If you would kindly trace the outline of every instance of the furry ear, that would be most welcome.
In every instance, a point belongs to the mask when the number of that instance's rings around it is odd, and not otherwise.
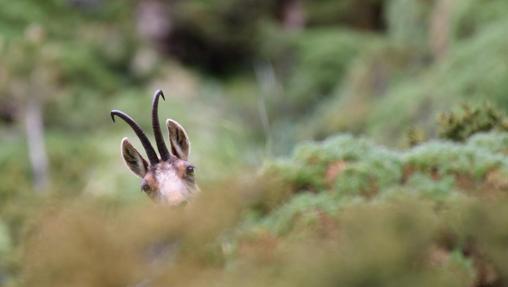
[[[131,145],[127,138],[123,138],[121,144],[121,151],[124,161],[130,170],[137,175],[142,178],[146,175],[148,168],[148,164],[138,151]]]
[[[189,156],[190,152],[190,144],[187,133],[183,127],[177,122],[171,119],[167,119],[166,124],[168,128],[169,132],[169,136],[171,149],[172,154],[178,158],[183,160],[187,160]]]

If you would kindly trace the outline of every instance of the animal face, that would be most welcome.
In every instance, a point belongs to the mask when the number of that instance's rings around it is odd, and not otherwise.
[[[191,164],[185,161],[176,159],[176,160],[169,162],[162,162],[147,172],[141,183],[141,190],[143,191],[151,198],[155,201],[166,203],[170,205],[179,205],[188,201],[192,196],[195,189],[194,168]]]
[[[194,176],[195,168],[188,160],[190,152],[190,143],[186,132],[180,124],[172,119],[167,119],[166,124],[169,134],[170,150],[166,148],[158,120],[158,101],[159,97],[165,98],[161,91],[157,91],[153,97],[152,110],[152,124],[157,145],[161,157],[159,158],[145,134],[136,122],[126,114],[117,110],[112,110],[111,115],[114,122],[115,116],[118,116],[128,123],[137,135],[143,145],[148,157],[149,161],[147,162],[126,137],[121,141],[121,154],[128,168],[135,174],[141,178],[141,190],[147,194],[150,198],[156,202],[176,206],[181,205],[189,201],[199,189],[196,184]]]

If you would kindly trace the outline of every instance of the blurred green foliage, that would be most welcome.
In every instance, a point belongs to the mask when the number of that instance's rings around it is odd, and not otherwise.
[[[278,103],[274,103],[274,107],[284,111],[285,116],[291,115],[291,113],[298,115],[309,110],[309,106],[316,105],[330,94],[338,83],[343,80],[349,66],[360,52],[369,49],[373,49],[377,44],[378,39],[373,35],[357,33],[346,30],[342,31],[338,30],[314,29],[313,31],[307,32],[305,31],[293,36],[287,48],[282,53],[292,55],[294,59],[291,70],[285,81],[285,92],[291,101],[282,100]],[[275,59],[281,59],[283,55],[275,55]],[[272,117],[281,117],[276,114]]]
[[[484,186],[472,194],[453,177],[454,170],[448,171],[452,177],[439,177],[421,166],[421,171],[406,174],[404,180],[397,180],[377,194],[343,194],[338,186],[315,192],[303,191],[294,195],[261,216],[247,216],[255,211],[256,201],[246,200],[245,196],[259,191],[259,182],[237,184],[231,181],[228,188],[219,188],[204,194],[186,209],[170,209],[141,205],[135,208],[123,206],[112,207],[108,204],[82,198],[77,201],[54,202],[30,226],[26,244],[22,272],[24,285],[30,285],[36,282],[44,286],[134,284],[147,280],[157,286],[168,284],[201,286],[210,284],[220,286],[235,286],[242,282],[249,285],[273,284],[279,286],[318,284],[324,286],[373,284],[390,286],[407,284],[449,286],[500,284],[506,273],[504,256],[498,256],[506,251],[505,233],[506,185],[495,194],[496,188]],[[321,144],[308,144],[296,152],[295,158],[308,156],[310,148],[324,150],[322,159],[353,158],[354,152],[337,153],[330,150],[331,142],[356,143],[365,148],[375,150],[389,158],[400,153],[389,154],[384,148],[370,145],[363,140],[347,137],[330,140]],[[481,134],[465,146],[481,141],[505,138],[506,134]],[[163,242],[155,258],[150,251],[154,244]],[[402,153],[398,156],[409,165],[413,156]],[[495,200],[482,199],[482,192],[494,196]],[[56,244],[61,252],[47,254]],[[121,262],[105,260],[99,258],[122,258]],[[432,163],[435,159],[431,154],[426,160]]]
[[[508,279],[507,250],[508,138],[505,113],[508,107],[508,41],[507,2],[503,0],[418,0],[262,1],[94,0],[0,1],[0,286],[12,286],[429,286],[505,286]],[[130,113],[150,135],[150,95],[157,87],[165,90],[166,102],[160,104],[161,118],[172,117],[187,127],[192,143],[191,161],[197,166],[197,178],[203,193],[187,208],[171,209],[152,205],[139,189],[139,180],[122,165],[119,149],[121,137],[136,138],[126,125],[110,123],[109,111],[115,107]],[[47,189],[37,194],[32,186],[32,177],[22,119],[26,105],[34,99],[41,101],[51,181]],[[168,24],[156,40],[142,33],[142,25],[159,25],[160,15]],[[159,7],[146,19],[141,11],[146,4]]]
[[[443,31],[450,30],[446,43],[445,55],[438,59],[433,59],[430,47],[434,45],[428,28],[432,20],[433,10],[440,1],[389,1],[386,7],[388,26],[388,43],[377,49],[360,50],[356,59],[346,70],[346,76],[337,82],[333,94],[311,110],[312,115],[303,119],[302,128],[297,132],[307,137],[323,138],[339,131],[352,131],[356,133],[366,133],[380,141],[393,145],[398,145],[411,126],[419,126],[432,137],[438,133],[433,122],[439,113],[447,111],[462,102],[479,103],[488,100],[503,110],[507,108],[506,68],[504,62],[506,43],[504,35],[506,23],[501,16],[495,17],[504,7],[503,1],[493,1],[486,5],[478,4],[482,1],[462,1],[450,5],[448,13],[439,29]],[[471,30],[466,37],[459,30],[461,25],[471,25]],[[461,24],[471,20],[472,24]],[[475,16],[482,20],[472,20]],[[491,18],[479,15],[491,15]],[[369,42],[369,46],[377,46]]]
[[[393,0],[386,3],[386,17],[388,25],[389,35],[394,41],[408,45],[421,52],[425,52],[428,46],[430,16],[432,9],[439,1],[415,1]]]

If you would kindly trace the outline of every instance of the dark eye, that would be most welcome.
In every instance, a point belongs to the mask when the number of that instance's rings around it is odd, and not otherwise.
[[[186,167],[186,174],[189,176],[193,176],[194,174],[195,169],[194,166],[190,165]]]
[[[145,192],[151,191],[150,190],[151,188],[150,187],[147,183],[143,183],[141,187],[141,189]]]

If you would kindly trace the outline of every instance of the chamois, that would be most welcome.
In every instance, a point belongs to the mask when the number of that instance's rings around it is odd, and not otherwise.
[[[131,171],[142,179],[141,184],[141,190],[147,194],[153,201],[174,206],[182,205],[188,202],[199,189],[195,182],[195,168],[188,160],[190,152],[190,142],[187,134],[183,127],[176,121],[168,118],[165,122],[169,132],[170,152],[167,148],[160,127],[158,115],[158,104],[160,96],[165,101],[164,93],[158,89],[154,94],[152,104],[152,125],[157,147],[160,155],[160,159],[158,156],[145,133],[137,123],[128,115],[122,111],[116,110],[111,110],[111,117],[114,123],[116,115],[124,120],[133,130],[141,142],[147,155],[149,162],[147,162],[139,152],[133,146],[126,137],[121,140],[121,152],[123,159],[127,166]]]

